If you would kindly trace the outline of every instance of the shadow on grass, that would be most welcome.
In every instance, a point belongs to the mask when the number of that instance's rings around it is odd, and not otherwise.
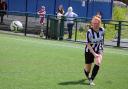
[[[83,85],[90,85],[84,81],[88,80],[86,79],[80,79],[82,80],[72,81],[68,81],[59,83],[59,85],[78,85],[76,84]]]

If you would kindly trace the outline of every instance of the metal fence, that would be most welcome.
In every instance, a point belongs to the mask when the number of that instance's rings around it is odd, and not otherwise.
[[[4,23],[6,24],[0,24],[0,31],[3,32],[13,33],[26,36],[32,36],[41,37],[39,36],[40,34],[41,26],[39,22],[40,18],[36,15],[34,17],[30,17],[31,14],[35,14],[34,13],[12,12],[10,13],[15,13],[18,15],[6,15],[4,18]],[[103,20],[102,26],[104,27],[106,32],[105,33],[105,45],[121,47],[128,47],[128,21],[124,21],[108,20]],[[43,28],[45,31],[45,36],[42,38],[47,39],[51,39],[60,40],[59,37],[62,38],[64,39],[62,40],[66,40],[66,39],[68,35],[66,21],[65,17],[60,20],[56,18],[56,16],[47,14],[45,19],[46,21],[46,22]],[[90,23],[90,19],[82,18],[74,18],[73,35],[71,41],[77,42],[81,42],[84,43],[86,38],[85,36],[86,32],[89,27]],[[21,31],[16,32],[12,32],[10,29],[10,25],[12,21],[17,20],[22,22],[24,27],[25,28]],[[58,30],[60,31],[58,34]]]

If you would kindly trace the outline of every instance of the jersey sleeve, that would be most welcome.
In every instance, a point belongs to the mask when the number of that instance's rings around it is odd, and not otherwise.
[[[91,43],[91,35],[89,31],[87,31],[86,36],[86,41],[87,43]]]

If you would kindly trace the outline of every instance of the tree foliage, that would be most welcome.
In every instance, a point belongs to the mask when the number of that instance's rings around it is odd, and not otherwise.
[[[120,1],[128,5],[128,0],[114,0],[116,1]]]

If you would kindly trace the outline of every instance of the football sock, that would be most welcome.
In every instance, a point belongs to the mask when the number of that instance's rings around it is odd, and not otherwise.
[[[92,79],[93,81],[96,76],[98,72],[99,68],[99,66],[95,64],[92,71],[91,79]]]
[[[89,78],[89,72],[87,72],[84,68],[84,72],[87,78]]]

